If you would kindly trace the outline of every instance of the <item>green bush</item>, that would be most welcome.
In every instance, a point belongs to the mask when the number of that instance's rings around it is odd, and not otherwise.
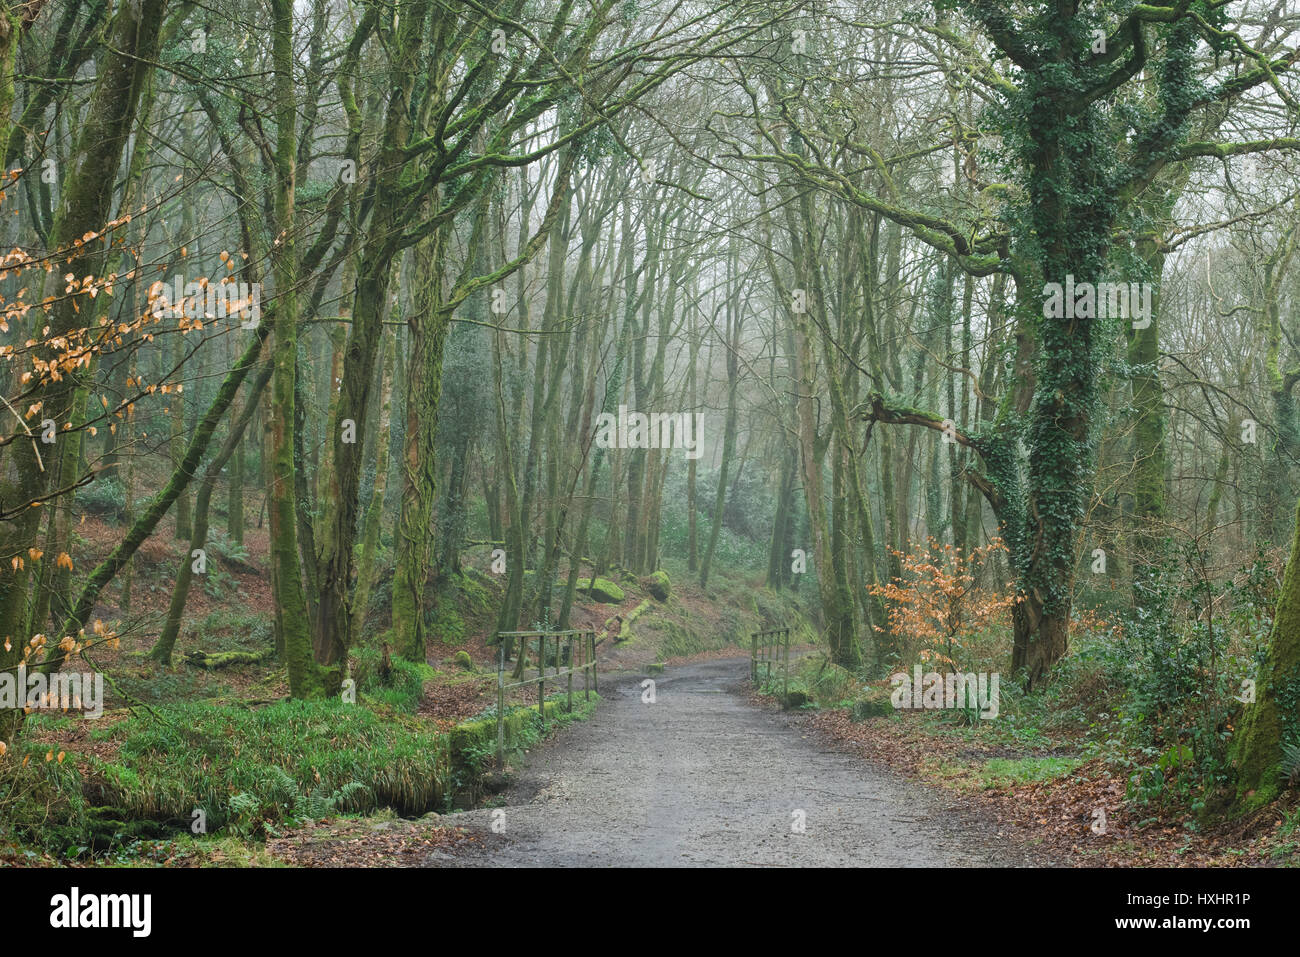
[[[223,532],[219,529],[213,528],[208,531],[205,546],[209,559],[209,572],[213,571],[214,557],[219,563],[232,564],[248,564],[250,560],[250,552],[244,544],[234,542]]]
[[[76,504],[86,512],[115,523],[123,520],[126,508],[126,495],[124,486],[114,478],[104,478],[95,480],[76,493]]]
[[[1087,701],[1106,700],[1110,705],[1101,713],[1090,703],[1092,747],[1128,776],[1127,797],[1139,804],[1178,804],[1200,815],[1232,781],[1228,742],[1243,705],[1238,697],[1244,679],[1254,678],[1266,642],[1276,590],[1275,577],[1263,555],[1224,578],[1205,570],[1215,567],[1193,544],[1168,548],[1168,559],[1135,584],[1134,609],[1124,617],[1122,640],[1099,638],[1084,644],[1053,683],[1068,686],[1088,662],[1095,675]],[[1115,690],[1098,694],[1098,683]]]
[[[373,645],[365,645],[352,651],[352,676],[360,693],[375,702],[380,702],[403,712],[412,713],[417,709],[422,698],[424,682],[434,676],[434,670],[426,663],[412,662],[400,656],[391,655],[385,670],[382,649]]]
[[[791,662],[792,676],[796,675],[799,686],[808,690],[810,699],[819,707],[825,708],[842,707],[857,696],[862,686],[861,682],[852,672],[831,662],[827,656],[819,653],[806,656],[798,662]],[[774,675],[780,668],[774,667]]]
[[[894,710],[889,691],[881,688],[870,688],[864,695],[853,702],[850,713],[851,721],[860,722],[875,717],[882,717],[890,715]]]

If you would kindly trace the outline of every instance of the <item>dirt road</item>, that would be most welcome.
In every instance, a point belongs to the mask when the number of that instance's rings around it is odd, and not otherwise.
[[[654,703],[648,703],[643,674],[602,679],[603,702],[592,719],[572,726],[528,755],[518,781],[504,795],[505,805],[451,815],[441,821],[481,834],[483,842],[472,851],[438,863],[466,866],[930,866],[1011,865],[1027,863],[1001,844],[991,826],[939,802],[933,791],[823,746],[801,733],[798,720],[752,706],[745,697],[749,659],[722,659],[673,668],[654,678]]]

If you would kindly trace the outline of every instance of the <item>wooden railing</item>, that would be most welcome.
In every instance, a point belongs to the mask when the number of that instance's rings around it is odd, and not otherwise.
[[[782,683],[782,694],[788,693],[789,675],[789,645],[790,635],[788,627],[763,630],[752,634],[751,669],[751,681],[755,687],[772,684],[773,668],[778,668]]]
[[[507,689],[536,684],[538,693],[538,710],[544,730],[545,726],[545,682],[566,678],[568,711],[573,711],[574,674],[582,673],[583,690],[588,702],[592,691],[598,691],[595,631],[560,631],[502,632],[497,635],[499,645],[497,695],[497,754],[499,763],[504,761],[505,698]],[[516,660],[511,677],[521,679],[506,682],[506,649],[513,644],[517,645]],[[526,673],[532,669],[534,660],[536,673],[530,677]]]

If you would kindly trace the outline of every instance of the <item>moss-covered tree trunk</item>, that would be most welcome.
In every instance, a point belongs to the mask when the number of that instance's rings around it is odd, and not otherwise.
[[[326,429],[334,427],[338,420],[339,385],[343,376],[345,350],[352,313],[352,299],[356,283],[356,256],[349,255],[344,260],[341,271],[339,317],[341,321],[328,324],[327,330],[330,355],[328,401],[322,406],[326,411]],[[330,487],[330,478],[334,472],[333,445],[327,434],[321,444],[320,466],[314,476],[314,493],[317,501],[324,499]]]
[[[1300,226],[1293,226],[1283,235],[1277,249],[1265,263],[1263,306],[1266,336],[1265,371],[1274,420],[1273,427],[1274,436],[1264,458],[1259,517],[1261,532],[1274,542],[1283,542],[1291,531],[1287,524],[1290,503],[1297,495],[1297,476],[1300,472],[1300,424],[1293,391],[1300,378],[1300,369],[1284,370],[1281,365],[1282,335],[1282,286],[1300,241]]]
[[[359,634],[365,620],[370,593],[374,582],[376,559],[390,460],[390,434],[392,387],[395,348],[392,335],[385,338],[380,395],[380,417],[375,454],[375,478],[372,495],[364,520],[361,557],[358,566],[356,590],[352,613],[353,617],[352,629],[354,636]]]
[[[830,400],[829,446],[832,486],[827,543],[819,546],[820,556],[817,568],[819,583],[825,578],[834,597],[827,611],[831,659],[841,667],[856,668],[861,662],[857,617],[860,597],[855,594],[856,573],[855,550],[851,529],[856,525],[856,530],[874,552],[874,535],[869,516],[852,510],[866,498],[858,471],[858,459],[845,397],[843,365],[844,344],[836,344],[832,327],[831,293],[823,279],[815,218],[808,194],[799,197],[798,212],[786,210],[801,281],[807,285],[807,315],[818,317],[804,327],[816,327],[822,350],[820,354]],[[840,322],[841,329],[850,340],[856,337],[847,331],[850,321],[846,315]],[[853,489],[853,499],[850,503],[850,485]]]
[[[317,661],[335,672],[344,664],[351,642],[353,569],[363,451],[382,328],[382,315],[409,210],[401,188],[410,164],[409,143],[413,126],[412,96],[418,76],[423,75],[428,0],[405,0],[400,4],[388,75],[390,94],[373,181],[373,207],[361,250],[352,313],[335,422],[331,423],[332,463],[328,490],[320,504],[317,536],[319,603],[314,619],[313,649]]]
[[[501,341],[502,333],[498,331],[493,334],[493,348],[494,391],[496,410],[497,463],[501,472],[505,495],[505,502],[509,523],[505,530],[506,573],[507,579],[506,591],[497,622],[497,631],[512,631],[518,628],[522,606],[525,565],[525,535],[524,520],[520,510],[520,500],[509,427],[506,416],[505,391],[502,373],[503,351]],[[508,657],[512,650],[508,643],[506,653]]]
[[[1276,798],[1284,785],[1284,774],[1290,774],[1295,768],[1283,768],[1282,745],[1300,746],[1300,506],[1298,502],[1292,544],[1272,629],[1268,651],[1256,684],[1256,701],[1248,705],[1233,743],[1236,783],[1235,810],[1243,812],[1260,807]]]
[[[24,24],[18,10],[29,4],[5,0],[0,6],[0,157],[6,157],[12,128],[12,118],[15,99],[15,68],[17,48],[21,31]]]
[[[426,660],[424,603],[432,556],[433,538],[431,528],[437,484],[436,452],[437,420],[444,350],[450,317],[441,310],[442,233],[438,233],[415,247],[415,307],[407,322],[409,363],[407,367],[401,509],[396,532],[396,564],[393,591],[393,623],[394,645],[400,655],[416,662]]]
[[[272,245],[271,262],[275,285],[272,362],[273,366],[269,413],[270,427],[268,510],[270,529],[270,552],[278,647],[282,648],[292,696],[300,699],[332,694],[342,681],[340,671],[324,675],[314,661],[306,599],[303,587],[296,523],[296,475],[293,437],[296,401],[299,262],[296,247],[295,197],[297,173],[297,105],[295,97],[292,0],[272,0],[273,83],[277,107],[277,133],[273,159],[274,179],[274,233],[278,240]]]
[[[128,162],[126,178],[119,210],[132,210],[137,202],[145,165],[151,152],[149,131],[157,86],[150,76],[140,97],[135,135]],[[78,428],[66,439],[59,461],[56,481],[65,487],[79,480],[82,468],[89,393],[95,381],[96,362],[92,360],[85,372],[74,399],[72,417]],[[44,568],[50,577],[40,593],[31,628],[37,631],[56,626],[71,612],[72,568],[49,561]],[[76,495],[75,490],[57,500],[50,517],[50,535],[45,551],[52,558],[71,550],[73,511]],[[124,519],[132,522],[135,464],[133,456],[126,470]],[[144,283],[132,278],[130,288],[135,315],[143,315],[147,305]],[[122,395],[139,385],[133,381],[138,352],[132,349],[129,360],[118,360],[126,370]],[[121,611],[128,612],[131,604],[131,566],[128,562],[122,584]],[[94,312],[96,323],[103,322],[113,305],[109,297],[97,297]],[[128,253],[121,256],[120,274],[133,276],[134,262]],[[147,221],[142,216],[136,230],[141,249],[147,234]],[[96,407],[88,412],[93,417],[101,411]],[[107,471],[110,466],[101,462],[101,469]],[[111,435],[114,430],[106,427],[105,432]]]
[[[244,541],[244,492],[246,441],[240,441],[232,457],[228,477],[226,534],[234,545],[242,545]]]
[[[160,30],[166,5],[165,0],[143,0],[137,5],[125,5],[116,14],[74,150],[74,161],[66,164],[60,207],[48,239],[52,248],[68,247],[89,233],[101,238],[81,244],[47,280],[49,295],[63,282],[63,272],[99,277],[107,260],[109,246],[101,232],[110,218],[117,174],[152,63],[156,60]],[[28,594],[34,562],[26,560],[35,544],[43,511],[34,505],[51,491],[51,472],[43,463],[51,451],[48,445],[41,449],[36,441],[17,441],[0,454],[0,499],[13,516],[0,524],[0,585],[0,669],[16,665],[28,643],[25,629],[29,607]],[[53,419],[60,429],[68,424],[78,380],[71,374],[56,379],[37,378],[38,386],[24,388],[28,404],[39,403],[43,417]],[[56,341],[84,325],[93,311],[84,308],[85,296],[62,297],[40,321],[50,327],[44,342]],[[23,712],[18,709],[0,713],[0,740],[10,741],[21,725]],[[47,361],[58,358],[58,351],[43,344],[33,350],[33,358]],[[15,367],[15,384],[20,385],[23,368]],[[12,16],[7,21],[12,34],[15,25]]]

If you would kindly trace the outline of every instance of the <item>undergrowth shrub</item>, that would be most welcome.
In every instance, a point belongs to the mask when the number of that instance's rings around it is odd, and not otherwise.
[[[1264,653],[1277,587],[1276,566],[1262,553],[1226,577],[1211,572],[1205,552],[1189,544],[1136,583],[1134,609],[1124,618],[1120,640],[1100,641],[1088,650],[1098,666],[1095,681],[1119,692],[1108,695],[1112,705],[1095,720],[1095,748],[1128,774],[1128,797],[1139,805],[1188,804],[1194,812],[1203,812],[1232,779],[1227,745]]]
[[[112,478],[99,478],[76,492],[76,505],[86,512],[113,523],[120,523],[125,515],[126,503],[125,486],[119,481]]]
[[[406,713],[416,712],[422,698],[424,682],[434,677],[435,671],[427,663],[410,661],[399,656],[389,654],[386,661],[383,648],[370,643],[352,650],[352,675],[359,693],[374,703],[380,703]]]
[[[886,584],[869,586],[868,591],[883,601],[888,615],[888,626],[875,627],[882,645],[881,663],[887,668],[907,671],[918,661],[929,669],[967,671],[973,666],[973,637],[1007,633],[1015,596],[988,586],[976,586],[982,568],[998,553],[1007,550],[1000,541],[966,551],[930,538],[924,543],[916,543],[909,553],[895,552],[901,564],[901,574]]]

